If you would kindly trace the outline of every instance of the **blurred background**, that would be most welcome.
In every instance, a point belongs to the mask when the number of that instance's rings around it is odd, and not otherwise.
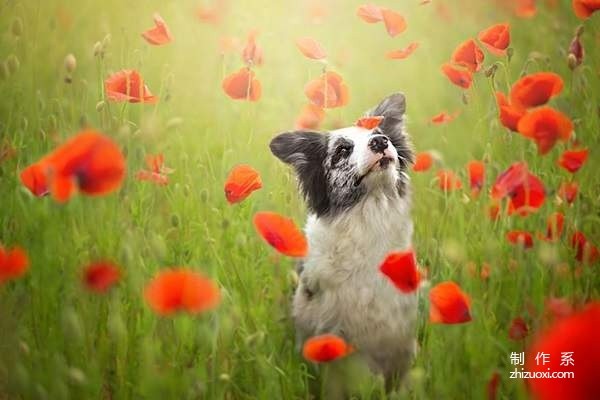
[[[544,232],[547,214],[558,209],[593,242],[600,244],[600,183],[597,152],[600,135],[600,26],[597,16],[587,21],[582,41],[587,52],[584,64],[572,72],[567,63],[568,47],[581,21],[574,15],[569,1],[537,1],[536,12],[523,18],[512,1],[430,0],[378,1],[406,17],[407,30],[391,38],[382,24],[367,24],[355,15],[360,0],[253,0],[119,1],[1,0],[0,7],[0,145],[10,157],[0,159],[0,241],[7,246],[18,244],[26,248],[32,263],[24,279],[0,286],[0,399],[249,398],[310,398],[324,369],[332,381],[356,382],[363,399],[382,393],[382,384],[348,359],[342,372],[305,363],[295,347],[289,304],[295,282],[294,261],[277,256],[256,234],[250,220],[257,210],[273,210],[292,217],[302,227],[306,215],[290,170],[272,157],[267,146],[274,134],[294,128],[300,111],[307,102],[303,87],[326,69],[340,73],[349,89],[348,105],[328,110],[320,129],[348,126],[391,92],[403,91],[407,99],[408,130],[417,151],[434,150],[436,167],[454,170],[467,186],[465,164],[472,159],[486,162],[486,187],[478,199],[465,190],[449,193],[439,190],[434,172],[412,175],[414,189],[415,249],[430,281],[456,280],[473,299],[473,322],[458,326],[428,325],[424,293],[418,336],[421,349],[406,386],[396,398],[485,398],[492,375],[502,375],[496,398],[525,398],[524,382],[508,379],[510,351],[523,351],[528,341],[511,341],[507,334],[511,319],[522,315],[532,331],[544,323],[544,303],[549,297],[566,298],[574,305],[599,296],[599,275],[584,267],[575,277],[572,250],[566,243],[537,245],[526,253],[505,242],[504,234],[513,228]],[[581,192],[572,207],[562,203],[555,194],[560,183],[573,178],[555,166],[562,144],[546,157],[537,156],[536,146],[502,127],[498,120],[493,85],[505,92],[524,73],[553,70],[564,78],[565,90],[553,103],[575,121],[575,138],[591,149],[589,162],[576,176]],[[48,198],[34,198],[19,182],[18,173],[86,125],[112,136],[126,154],[129,175],[120,191],[104,198],[77,197],[64,206]],[[142,294],[144,285],[158,269],[170,266],[190,266],[216,279],[223,291],[219,309],[198,317],[160,318],[146,307]],[[548,200],[534,217],[489,220],[487,190],[498,174],[517,160],[527,160],[532,171],[546,183]],[[476,74],[472,88],[466,91],[450,83],[440,70],[458,44],[500,21],[511,23],[511,57],[500,58],[485,52],[484,70]],[[245,66],[239,53],[253,30],[264,53],[264,64],[252,68],[262,85],[262,97],[256,102],[231,100],[220,86],[225,77]],[[121,69],[137,69],[158,101],[153,105],[109,102],[104,93],[104,79]],[[125,271],[121,283],[104,297],[88,293],[80,284],[81,267],[95,259],[113,259]],[[232,166],[248,162],[261,173],[264,187],[240,205],[228,205],[223,194],[223,183]],[[175,170],[164,187],[132,179],[148,154],[164,153],[165,165]],[[153,26],[153,13],[158,12],[169,26],[174,41],[164,46],[150,46],[140,34]],[[299,52],[294,40],[308,36],[318,41],[329,54],[326,63],[308,59]],[[386,52],[405,48],[411,41],[420,43],[414,54],[403,60],[386,59]],[[430,118],[444,111],[457,117],[446,124],[433,124]],[[65,69],[65,56],[73,54],[77,66]],[[489,278],[479,279],[484,264],[491,269]],[[498,61],[495,77],[484,72]]]

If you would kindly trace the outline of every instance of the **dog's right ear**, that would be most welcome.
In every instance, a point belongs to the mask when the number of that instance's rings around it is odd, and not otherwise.
[[[329,207],[329,200],[327,192],[327,186],[324,167],[324,162],[327,155],[328,140],[327,136],[321,133],[310,131],[296,131],[282,133],[275,137],[270,144],[270,148],[273,154],[285,163],[290,164],[294,169],[298,177],[301,190],[307,202],[308,207],[314,212],[320,215],[326,212]]]

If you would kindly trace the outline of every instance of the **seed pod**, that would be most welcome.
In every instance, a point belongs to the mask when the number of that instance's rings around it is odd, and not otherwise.
[[[12,54],[10,55],[9,55],[6,61],[9,70],[11,74],[13,74],[17,72],[20,67],[20,63],[19,60],[16,55]]]
[[[19,37],[22,35],[23,31],[23,23],[21,19],[22,18],[16,17],[13,21],[11,27],[11,31],[15,37]]]
[[[70,53],[65,57],[64,62],[64,66],[67,73],[72,73],[75,69],[77,65],[76,59],[74,55]]]
[[[100,101],[96,104],[96,108],[95,106],[97,112],[101,112],[104,108],[105,107],[105,103],[104,101]]]

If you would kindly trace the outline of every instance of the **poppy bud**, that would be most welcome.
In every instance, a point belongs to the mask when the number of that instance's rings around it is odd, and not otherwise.
[[[178,215],[176,214],[172,214],[171,217],[171,225],[176,228],[179,227],[180,223],[180,220]]]
[[[581,25],[577,30],[575,36],[570,43],[568,55],[567,59],[569,68],[573,70],[583,62],[583,58],[585,53],[583,46],[580,40],[581,35],[583,32],[583,28]]]
[[[103,57],[104,50],[101,42],[96,42],[94,45],[93,49],[93,53],[96,58],[98,56]]]
[[[20,37],[23,31],[23,23],[21,19],[21,18],[18,17],[13,20],[12,24],[11,29],[12,32],[15,37]]]
[[[84,336],[84,332],[80,317],[72,308],[68,308],[64,313],[62,317],[62,323],[63,333],[64,337],[68,339],[72,343],[81,343],[82,339]]]
[[[20,66],[20,64],[19,60],[16,55],[12,54],[10,55],[9,55],[6,61],[9,70],[11,74],[13,74],[17,72]]]
[[[104,101],[100,101],[96,104],[96,108],[95,106],[97,112],[101,112],[104,108],[105,107],[105,103]]]
[[[219,380],[223,382],[229,382],[230,380],[230,375],[225,373],[223,373],[219,375]]]
[[[512,57],[514,53],[514,51],[512,47],[509,47],[506,51],[508,62],[510,62]]]
[[[64,61],[64,65],[65,69],[69,74],[73,72],[75,70],[76,66],[77,65],[75,56],[73,54],[69,54],[65,57]]]
[[[492,65],[486,69],[484,73],[486,77],[490,78],[491,77],[493,78],[498,68],[497,64],[494,64]]]
[[[467,93],[465,92],[463,92],[461,98],[462,101],[464,105],[468,105],[469,101],[469,97]]]
[[[6,80],[8,79],[10,75],[10,70],[9,72],[8,66],[6,62],[0,62],[0,79],[2,80]]]
[[[73,367],[69,368],[68,373],[69,380],[73,383],[77,385],[82,385],[86,383],[87,379],[84,373],[81,369]]]

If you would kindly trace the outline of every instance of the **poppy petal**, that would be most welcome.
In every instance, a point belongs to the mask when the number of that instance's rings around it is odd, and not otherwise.
[[[304,344],[303,349],[303,357],[307,360],[318,363],[329,362],[336,360],[349,354],[354,350],[343,339],[335,335],[330,334],[326,334],[309,338]]]
[[[558,161],[558,165],[564,169],[571,173],[576,173],[586,162],[589,154],[589,150],[587,149],[571,150],[567,150],[562,153]]]
[[[466,323],[465,322],[471,321],[470,306],[470,299],[460,288],[457,284],[451,281],[447,281],[438,284],[431,289],[429,293],[430,305],[429,321],[433,323],[452,324]]]
[[[259,174],[255,169],[248,165],[243,164],[237,166],[232,169],[227,178],[224,187],[225,195],[229,204],[239,203],[245,199],[253,192],[261,188],[262,188],[262,182]]]
[[[397,252],[389,253],[379,267],[379,269],[402,293],[409,293],[413,292],[418,288],[420,280],[420,274],[417,268],[415,253],[410,249],[409,251]]]
[[[296,40],[296,45],[302,54],[306,57],[311,59],[320,60],[325,59],[327,56],[326,52],[322,46],[315,40],[311,38],[307,37],[303,37]]]
[[[460,87],[465,89],[469,89],[472,83],[473,76],[472,72],[468,69],[464,68],[459,68],[450,63],[446,63],[442,65],[441,70],[452,83]]]
[[[388,9],[382,9],[382,15],[385,26],[388,33],[391,37],[395,37],[405,31],[407,27],[404,17],[400,14],[392,10]]]
[[[153,18],[154,18],[155,27],[148,30],[142,33],[143,38],[150,44],[155,45],[163,45],[173,41],[169,30],[165,22],[159,14],[155,13]]]
[[[113,286],[117,283],[120,278],[120,268],[111,262],[98,262],[89,265],[85,268],[83,276],[83,283],[88,290],[98,293],[105,293]]]
[[[253,220],[256,230],[266,242],[282,254],[293,257],[302,257],[306,256],[308,249],[308,245],[306,239],[300,230],[296,226],[292,220],[273,212],[257,212]]]
[[[558,95],[562,91],[564,84],[562,78],[557,74],[549,72],[538,72],[523,77],[513,84],[510,95],[511,105],[525,109],[535,107],[546,104],[552,98]]]
[[[460,44],[454,51],[451,57],[451,61],[454,63],[465,67],[472,72],[476,72],[480,70],[484,59],[484,55],[473,39],[468,39],[468,40]]]
[[[403,49],[391,51],[386,54],[387,59],[405,59],[407,58],[414,53],[415,50],[419,47],[419,43],[417,42],[412,42]]]

